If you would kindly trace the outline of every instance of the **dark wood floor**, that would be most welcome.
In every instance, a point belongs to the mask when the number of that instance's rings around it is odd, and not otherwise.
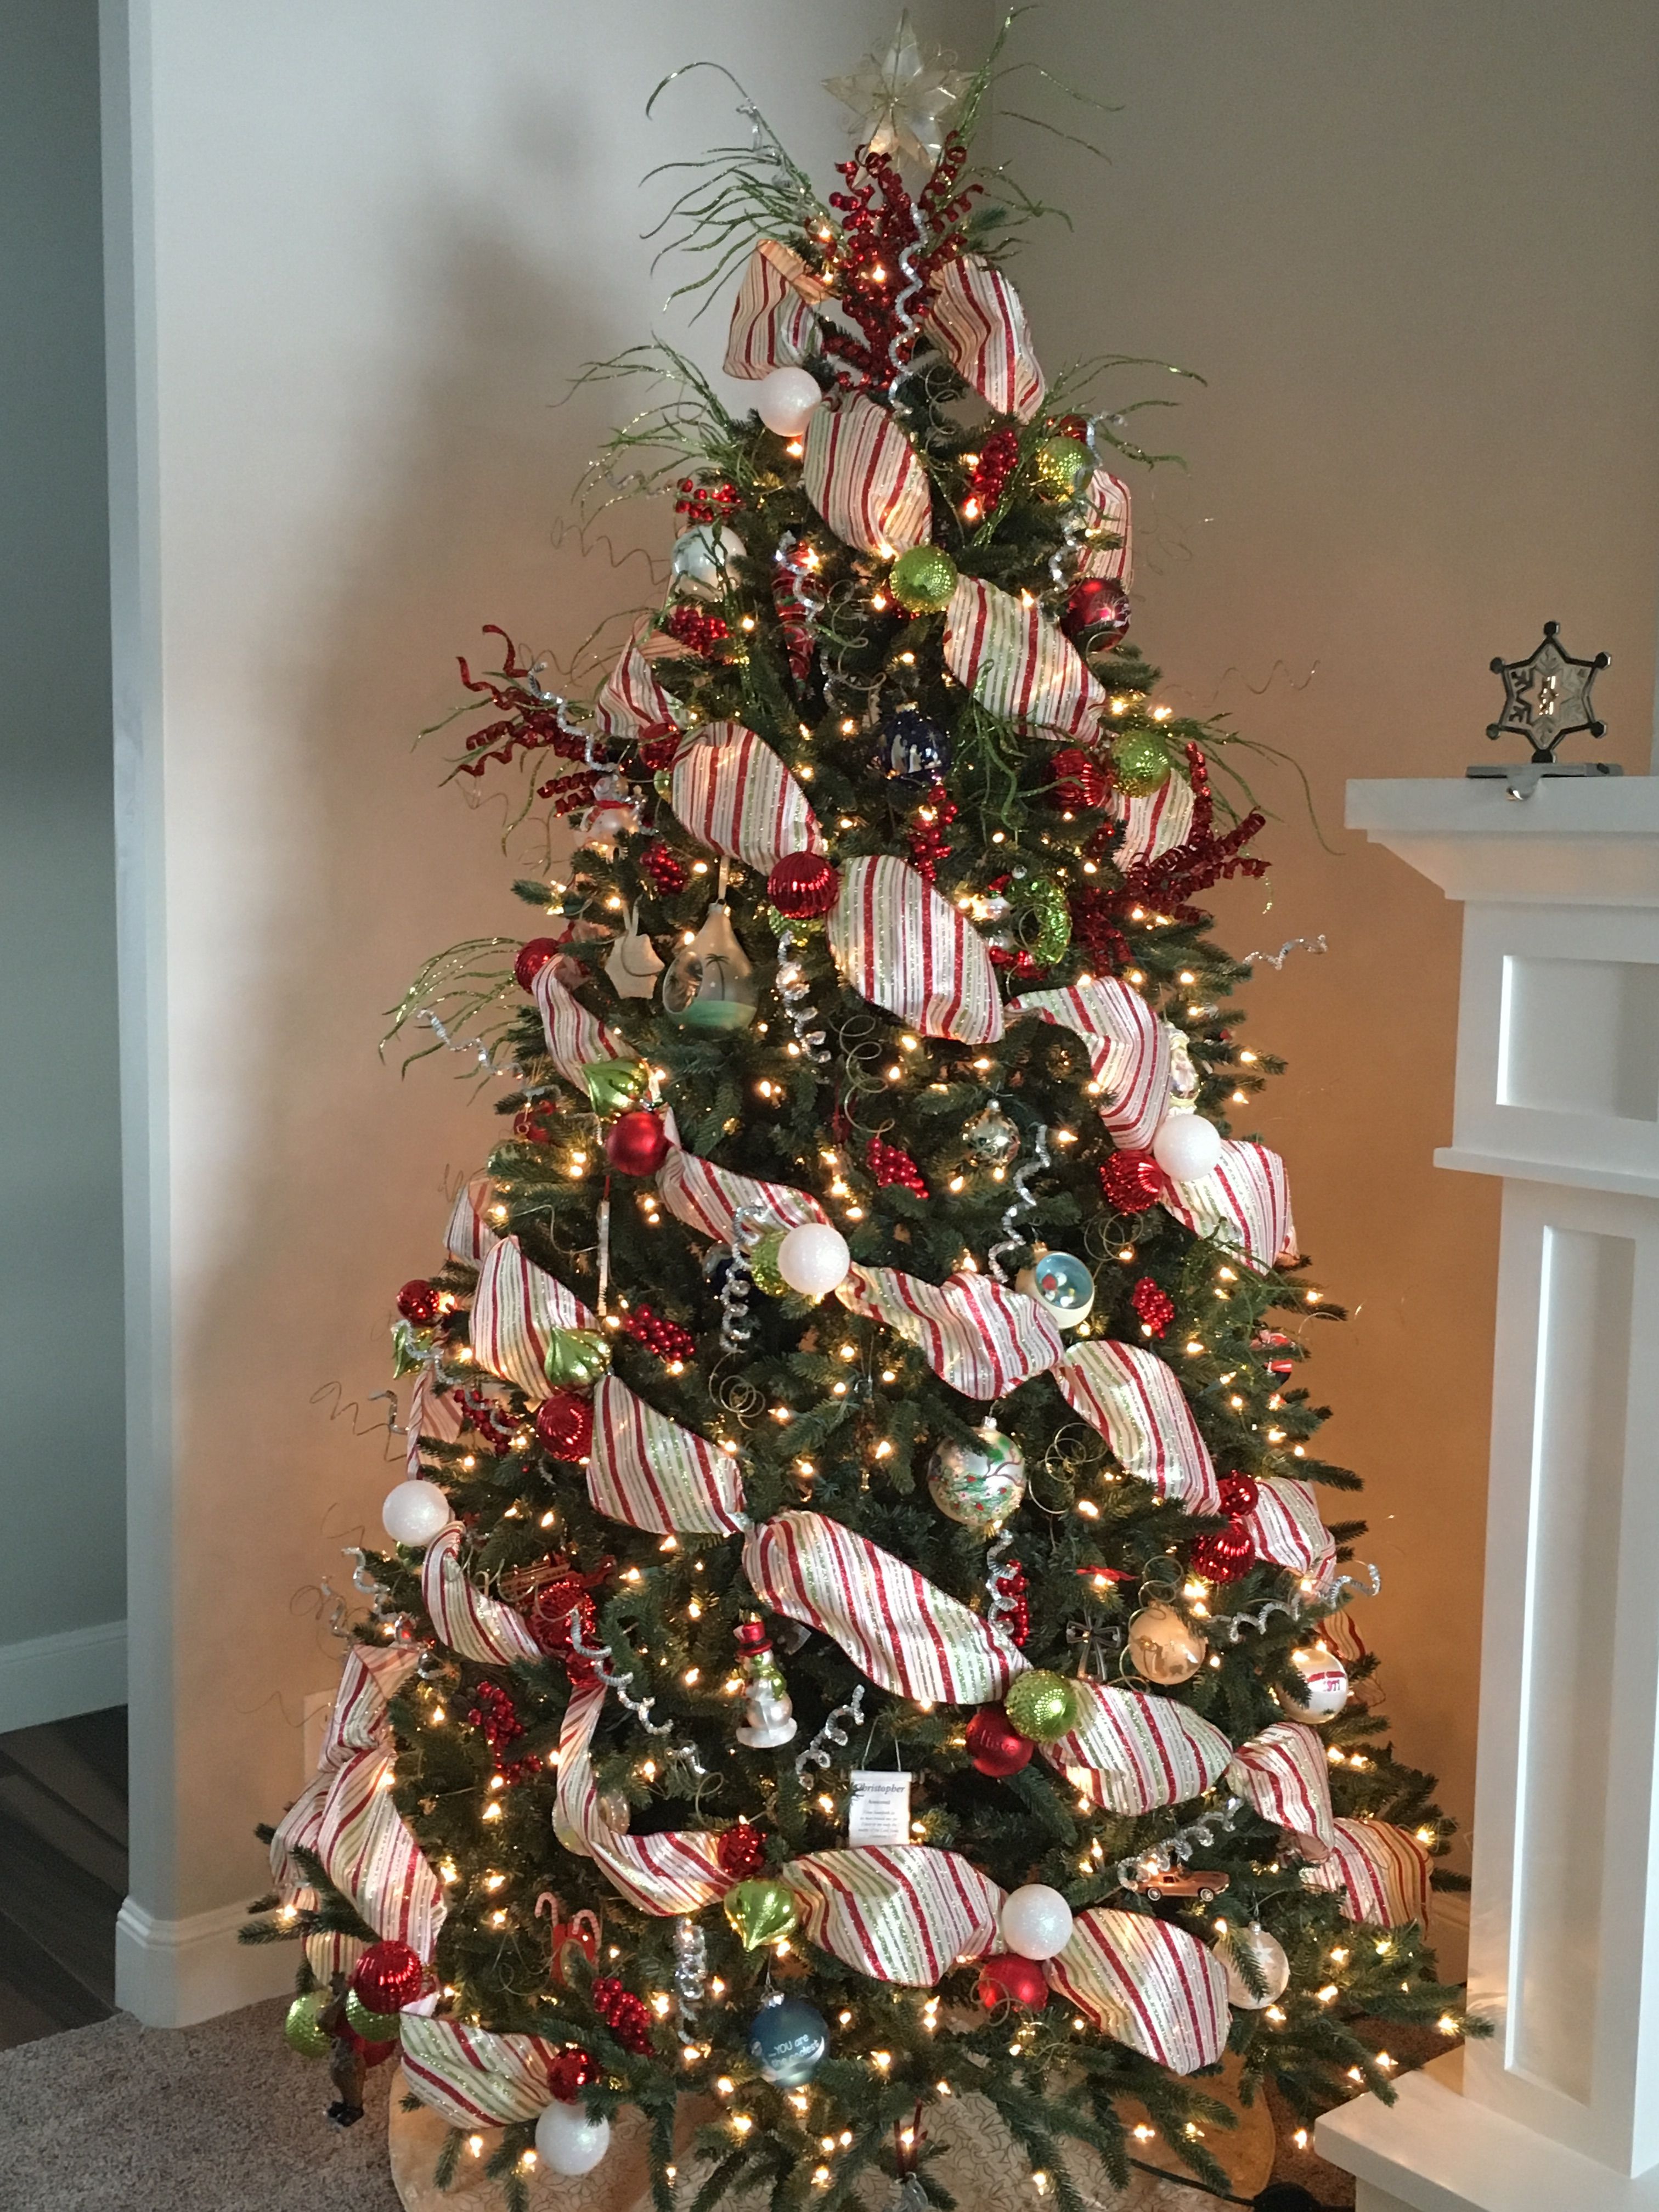
[[[107,2017],[114,2008],[114,1924],[127,1885],[126,1711],[118,1707],[0,1736],[0,2050]]]

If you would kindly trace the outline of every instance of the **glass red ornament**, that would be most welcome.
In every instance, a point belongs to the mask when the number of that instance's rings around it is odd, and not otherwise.
[[[716,1856],[722,1871],[738,1881],[750,1880],[762,1873],[767,1863],[763,1837],[746,1821],[740,1821],[717,1838]]]
[[[640,1176],[654,1174],[667,1156],[668,1139],[660,1115],[648,1108],[633,1108],[621,1115],[606,1133],[605,1147],[607,1161],[620,1172]]]
[[[987,2011],[995,2011],[1000,2004],[1007,2001],[1029,2012],[1041,2011],[1047,2003],[1050,1990],[1040,1962],[1012,1954],[993,1954],[982,1960],[976,1990],[977,2001]]]
[[[1259,1502],[1259,1487],[1255,1479],[1244,1472],[1233,1470],[1219,1478],[1218,1487],[1224,1511],[1237,1519],[1248,1516],[1255,1511]]]
[[[526,1623],[540,1650],[562,1662],[573,1686],[581,1687],[594,1680],[594,1663],[578,1654],[574,1648],[571,1617],[574,1612],[582,1642],[592,1647],[597,1638],[598,1610],[592,1591],[605,1580],[612,1564],[608,1559],[598,1569],[584,1573],[556,1563],[556,1571],[534,1590],[525,1613]]]
[[[1109,1205],[1120,1213],[1140,1213],[1158,1202],[1165,1185],[1163,1173],[1151,1152],[1121,1149],[1099,1165],[1098,1175],[1103,1193]]]
[[[532,990],[536,976],[557,954],[560,949],[559,941],[544,937],[528,940],[521,947],[514,963],[514,975],[520,988],[528,993]]]
[[[1051,762],[1055,800],[1066,810],[1096,811],[1104,805],[1109,783],[1103,766],[1078,747],[1066,747],[1056,752]]]
[[[581,1462],[591,1451],[593,1431],[592,1401],[574,1390],[562,1389],[555,1390],[538,1408],[534,1419],[535,1433],[542,1446],[555,1458],[574,1462]]]
[[[392,1938],[370,1945],[362,1954],[351,1972],[350,1986],[362,2004],[368,2009],[382,2015],[393,2014],[420,1995],[426,1980],[426,1970],[418,1954],[410,1945]]]
[[[972,1765],[979,1772],[995,1778],[1006,1778],[1022,1770],[1033,1756],[1034,1744],[1014,1729],[1000,1705],[988,1705],[976,1711],[967,1725],[966,1742]]]
[[[805,852],[785,855],[773,867],[767,880],[767,896],[777,911],[791,920],[820,919],[834,907],[839,889],[839,873],[824,856]]]
[[[1085,577],[1072,586],[1060,624],[1063,631],[1083,651],[1097,653],[1110,650],[1127,635],[1130,626],[1129,600],[1121,583],[1110,578]]]
[[[565,2102],[575,2102],[583,2088],[598,2080],[600,2069],[587,2051],[568,2046],[556,2053],[547,2064],[547,2084],[552,2098]]]
[[[1195,1538],[1191,1547],[1190,1560],[1194,1571],[1208,1582],[1218,1584],[1229,1583],[1243,1577],[1255,1559],[1253,1540],[1237,1519],[1223,1529]]]
[[[428,1327],[438,1319],[442,1310],[441,1295],[434,1285],[423,1279],[415,1279],[405,1283],[398,1292],[396,1302],[398,1311],[404,1319],[417,1327]]]

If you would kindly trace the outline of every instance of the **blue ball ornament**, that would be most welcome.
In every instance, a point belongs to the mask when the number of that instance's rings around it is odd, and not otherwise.
[[[830,2039],[826,2021],[813,2007],[797,1998],[774,1996],[763,2007],[750,2027],[749,2051],[768,2083],[787,2088],[801,2087],[811,2080],[828,2053]]]
[[[926,787],[939,780],[949,769],[952,755],[948,734],[914,707],[902,707],[887,714],[881,726],[881,743],[877,765],[895,781]]]

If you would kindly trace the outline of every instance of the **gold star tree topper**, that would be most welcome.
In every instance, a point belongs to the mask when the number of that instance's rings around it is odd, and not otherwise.
[[[867,54],[850,75],[826,81],[826,88],[857,117],[860,139],[872,152],[890,154],[903,164],[930,170],[942,152],[950,111],[958,104],[971,79],[952,65],[955,58],[937,49],[922,50],[905,9],[885,55]]]

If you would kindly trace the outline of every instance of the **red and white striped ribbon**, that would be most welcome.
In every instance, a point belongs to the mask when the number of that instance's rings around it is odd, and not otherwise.
[[[470,1322],[470,1343],[474,1359],[485,1370],[515,1386],[535,1404],[550,1395],[544,1362],[554,1332],[565,1329],[597,1329],[598,1317],[559,1280],[529,1261],[515,1238],[505,1238],[487,1256],[479,1274]]]
[[[1317,1624],[1317,1636],[1351,1674],[1358,1664],[1369,1656],[1369,1650],[1349,1608],[1344,1607],[1321,1619]]]
[[[323,1811],[338,1765],[320,1766],[276,1826],[269,1849],[273,1882],[286,1903],[296,1903],[306,1885],[306,1875],[293,1855],[295,1848],[318,1854]]]
[[[458,1193],[445,1231],[445,1248],[451,1259],[472,1267],[479,1266],[497,1241],[497,1233],[489,1224],[486,1212],[493,1201],[493,1187],[488,1176],[473,1176]]]
[[[1145,1914],[1099,1907],[1077,1916],[1069,1943],[1045,1967],[1048,1980],[1062,1996],[1113,2039],[1183,2075],[1218,2060],[1231,2026],[1224,1972],[1207,1948],[1184,1930]]]
[[[945,264],[934,279],[933,296],[922,317],[943,353],[968,383],[995,412],[1029,421],[1041,405],[1047,386],[1036,356],[1024,311],[1017,293],[1002,273],[977,256],[963,255]]]
[[[330,1880],[380,1937],[404,1942],[428,1963],[447,1911],[441,1885],[392,1801],[396,1751],[386,1748],[356,1754],[334,1771],[318,1826],[317,1853]]]
[[[1079,1711],[1077,1724],[1065,1735],[1043,1747],[1045,1755],[1091,1802],[1127,1816],[1185,1802],[1206,1793],[1228,1767],[1234,1748],[1224,1734],[1182,1704],[1137,1691],[1080,1680],[1072,1685]]]
[[[764,239],[757,245],[749,258],[732,313],[723,368],[726,374],[744,380],[761,379],[778,367],[800,364],[816,347],[817,325],[814,306],[829,290],[792,249],[777,241]]]
[[[931,493],[927,471],[905,431],[888,411],[862,396],[850,396],[837,404],[828,401],[812,412],[805,434],[801,489],[830,527],[844,543],[884,558],[931,541]]]
[[[738,1459],[650,1407],[616,1376],[608,1373],[601,1377],[593,1393],[593,1434],[587,1468],[587,1490],[594,1510],[638,1528],[659,1533],[733,1534],[750,1525],[743,1512],[743,1486]]]
[[[828,1850],[796,1858],[783,1871],[807,1939],[872,1978],[921,1987],[934,1987],[953,1967],[999,1948],[998,1923],[1005,1893],[957,1852],[915,1844]]]
[[[1218,1514],[1222,1508],[1212,1462],[1176,1379],[1166,1364],[1153,1352],[1113,1340],[1098,1339],[1073,1347],[1054,1369],[1055,1382],[1068,1403],[1105,1437],[1123,1468],[1194,1513]]]
[[[1033,600],[1026,603],[975,577],[962,576],[946,611],[944,649],[949,671],[990,711],[1011,721],[1036,726],[1046,733],[1079,736],[1094,728],[1106,696],[1073,645]]]
[[[1232,1793],[1247,1800],[1263,1820],[1286,1830],[1295,1838],[1310,1838],[1328,1847],[1334,1833],[1324,1743],[1316,1730],[1300,1723],[1288,1720],[1275,1723],[1237,1749],[1226,1771],[1225,1783]]]
[[[743,1568],[762,1605],[823,1632],[836,1641],[872,1683],[915,1700],[951,1705],[996,1703],[1029,1663],[1005,1632],[930,1583],[912,1567],[825,1515],[793,1510],[750,1531],[744,1543]]]
[[[451,1394],[437,1391],[429,1369],[422,1367],[412,1383],[406,1428],[405,1469],[410,1480],[422,1478],[420,1445],[422,1437],[441,1443],[453,1443],[459,1438],[464,1425],[462,1413]]]
[[[1031,1013],[1076,1033],[1088,1047],[1092,1079],[1099,1088],[1098,1114],[1121,1148],[1146,1150],[1166,1110],[1172,1090],[1170,1032],[1132,986],[1118,979],[1089,978],[1066,989],[1029,994],[1008,1004],[1008,1018]]]
[[[884,1322],[919,1348],[935,1373],[965,1396],[988,1402],[1054,1365],[1064,1352],[1063,1338],[1038,1301],[975,1274],[956,1274],[939,1286],[899,1271],[854,1265],[835,1294],[853,1312]]]
[[[730,1243],[735,1233],[737,1212],[743,1208],[759,1217],[760,1225],[788,1227],[827,1222],[828,1215],[811,1194],[789,1186],[769,1183],[720,1169],[675,1146],[658,1173],[657,1188],[665,1206],[682,1223],[717,1243]]]
[[[554,975],[555,962],[549,961],[534,978],[533,990],[542,1018],[547,1052],[559,1074],[586,1097],[583,1071],[592,1061],[629,1056],[627,1040],[611,1030],[578,1002]]]
[[[1342,1892],[1344,1917],[1358,1923],[1393,1928],[1426,1923],[1431,1899],[1430,1854],[1412,1833],[1389,1823],[1340,1819],[1334,1821],[1332,1853],[1320,1864],[1303,1869],[1302,1881],[1309,1888]]]
[[[913,1025],[921,1034],[974,1043],[994,1042],[1003,1035],[1002,1005],[994,968],[983,941],[962,912],[942,898],[911,866],[892,854],[854,857],[842,866],[840,896],[827,921],[830,949],[845,982],[861,995]]]
[[[440,1642],[459,1656],[482,1665],[507,1665],[521,1659],[536,1660],[543,1655],[522,1619],[512,1607],[483,1592],[468,1577],[459,1557],[464,1531],[453,1525],[442,1532],[428,1547],[422,1566],[422,1597]]]
[[[821,829],[799,784],[769,745],[738,722],[713,722],[678,756],[672,771],[672,806],[686,832],[712,849],[767,873],[785,855],[798,852],[822,854],[826,848]]]
[[[387,1706],[416,1665],[416,1652],[406,1647],[378,1648],[354,1643],[348,1648],[334,1701],[325,1729],[319,1763],[319,1767],[336,1766],[357,1752],[380,1748],[386,1741],[388,1730]]]
[[[407,2010],[401,2014],[401,2063],[411,2090],[456,2128],[469,2130],[532,2120],[552,2100],[551,2063],[563,2047],[559,2042],[526,2033],[493,2033],[454,2019],[429,2017]]]
[[[1098,543],[1087,545],[1078,565],[1077,575],[1118,580],[1127,592],[1133,579],[1133,540],[1130,492],[1127,484],[1104,467],[1097,468],[1085,493],[1088,528],[1118,542],[1114,544]]]
[[[564,1845],[592,1857],[618,1892],[640,1911],[660,1917],[697,1912],[725,1894],[735,1879],[720,1868],[716,1834],[688,1830],[636,1837],[611,1829],[600,1816],[590,1746],[606,1695],[605,1684],[596,1680],[574,1690],[562,1723],[555,1827]]]
[[[1258,1481],[1258,1501],[1255,1510],[1243,1519],[1258,1555],[1297,1573],[1322,1577],[1335,1562],[1335,1543],[1323,1522],[1313,1486],[1289,1478],[1263,1478]]]
[[[653,635],[650,616],[641,616],[634,624],[618,660],[594,703],[594,726],[601,735],[627,739],[649,735],[665,735],[679,726],[679,711],[676,702],[659,683],[641,646]]]
[[[1150,794],[1114,793],[1111,808],[1115,817],[1127,824],[1113,860],[1121,872],[1155,860],[1186,842],[1193,830],[1194,803],[1191,784],[1173,767],[1164,783]]]
[[[1239,1248],[1254,1264],[1266,1268],[1297,1249],[1285,1164],[1274,1152],[1255,1143],[1224,1140],[1220,1161],[1210,1175],[1192,1182],[1168,1183],[1162,1203],[1175,1218],[1201,1236],[1213,1235]]]

